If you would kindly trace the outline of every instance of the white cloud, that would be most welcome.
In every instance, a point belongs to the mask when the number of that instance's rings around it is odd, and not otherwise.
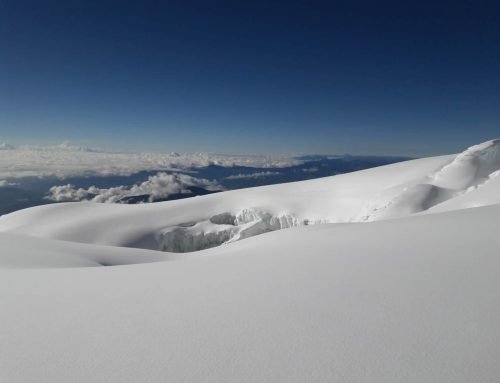
[[[109,188],[98,188],[92,185],[89,189],[77,188],[70,184],[59,186],[54,186],[49,190],[49,194],[46,198],[52,201],[61,202],[65,202],[88,201],[104,203],[114,203],[119,202],[122,198],[127,197],[145,195],[149,195],[149,203],[169,196],[169,195],[181,193],[191,193],[188,187],[200,187],[204,189],[213,191],[220,190],[224,188],[216,182],[205,179],[197,178],[183,174],[168,174],[161,172],[154,176],[149,177],[147,181],[130,187],[124,186],[120,186]]]
[[[276,172],[266,171],[264,172],[258,172],[247,174],[242,174],[232,175],[224,178],[227,179],[231,180],[244,179],[253,179],[282,174],[280,172]]]
[[[6,187],[18,185],[16,183],[12,183],[7,181],[8,180],[0,180],[0,188],[2,187]]]
[[[0,150],[14,150],[15,148],[15,147],[6,143],[0,143]]]
[[[305,168],[301,170],[304,172],[315,172],[319,171],[319,168],[317,167],[311,167],[309,168]]]
[[[14,147],[10,145],[4,144],[4,150],[0,150],[0,178],[9,178],[29,176],[56,176],[62,178],[73,176],[129,175],[141,171],[165,171],[186,170],[214,165],[226,167],[239,166],[266,168],[277,168],[300,164],[304,162],[291,157],[239,155],[225,155],[202,153],[189,154],[169,153],[133,153],[100,151],[73,145],[65,142],[59,145],[51,146],[22,146]]]

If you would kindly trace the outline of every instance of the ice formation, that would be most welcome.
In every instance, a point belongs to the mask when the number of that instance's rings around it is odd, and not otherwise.
[[[214,215],[207,220],[195,223],[177,225],[165,229],[157,235],[159,250],[170,252],[189,252],[201,250],[217,246],[272,231],[304,225],[307,221],[300,222],[297,218],[292,215],[280,215],[276,216],[268,212],[255,209],[245,209],[235,215],[228,213],[222,213]]]

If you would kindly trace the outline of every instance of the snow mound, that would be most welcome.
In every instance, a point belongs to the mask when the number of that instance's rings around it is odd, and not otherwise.
[[[369,204],[360,220],[369,221],[398,217],[421,212],[428,210],[444,202],[474,191],[483,186],[498,174],[500,167],[500,140],[492,140],[481,144],[470,147],[436,172],[431,174],[421,181],[416,180],[410,183],[399,185],[397,187],[384,190]]]
[[[500,140],[492,140],[481,144],[473,146],[457,156],[451,163],[432,176],[433,184],[440,187],[457,190],[464,190],[472,186],[485,182],[491,174],[500,168]]]
[[[171,260],[177,259],[175,255],[140,249],[118,248],[63,241],[44,239],[23,235],[7,233],[0,233],[0,270],[5,269],[72,268],[128,265]]]

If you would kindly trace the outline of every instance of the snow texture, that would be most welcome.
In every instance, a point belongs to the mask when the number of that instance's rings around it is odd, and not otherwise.
[[[0,320],[1,326],[0,381],[11,382],[380,382],[464,382],[498,383],[500,376],[500,309],[499,254],[500,180],[499,141],[490,141],[455,155],[415,160],[328,178],[219,193],[190,199],[155,204],[131,205],[65,203],[26,209],[0,218]],[[159,246],[170,251],[198,250],[188,253],[158,252]]]
[[[306,224],[362,222],[401,217],[411,214],[447,210],[438,208],[457,199],[465,200],[480,192],[484,195],[481,201],[475,201],[474,206],[496,203],[500,203],[500,196],[492,186],[497,184],[496,172],[500,167],[498,152],[499,141],[491,141],[470,148],[462,154],[421,159],[325,178],[287,184],[267,186],[219,193],[188,201],[172,201],[153,205],[117,206],[96,206],[92,204],[64,205],[60,204],[43,206],[13,213],[0,219],[0,230],[49,238],[105,245],[169,251],[194,251],[278,229]],[[223,213],[241,216],[250,214],[252,218],[236,228],[227,228],[207,225],[211,217]],[[283,216],[293,221],[293,225],[276,224]],[[195,226],[188,228],[175,228],[186,222],[195,222]]]

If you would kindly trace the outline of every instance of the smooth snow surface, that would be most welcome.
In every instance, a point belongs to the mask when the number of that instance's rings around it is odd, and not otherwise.
[[[460,155],[421,159],[324,179],[227,192],[184,200],[145,205],[60,204],[27,209],[0,218],[0,382],[248,382],[500,382],[500,252],[500,179],[499,140],[472,147]],[[186,255],[152,250],[195,251]]]

